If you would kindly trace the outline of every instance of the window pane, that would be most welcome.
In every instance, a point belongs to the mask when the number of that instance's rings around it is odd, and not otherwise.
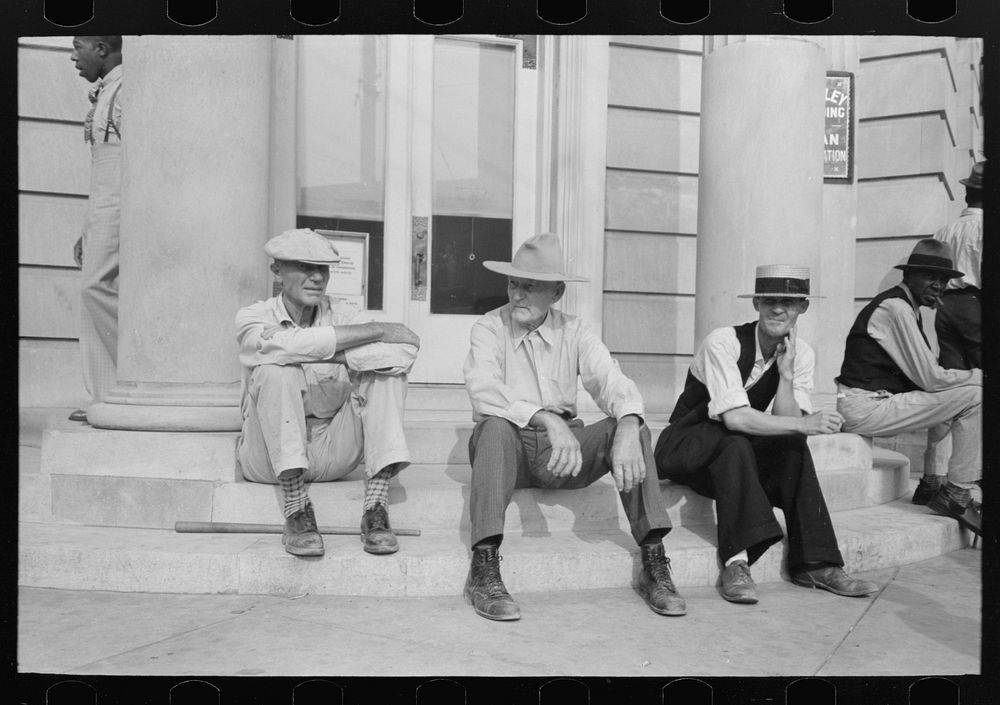
[[[384,197],[385,77],[386,39],[381,36],[317,36],[303,35],[296,38],[298,45],[297,226],[369,233],[368,308],[382,309]]]
[[[479,314],[506,301],[506,279],[481,267],[484,259],[509,260],[512,239],[515,51],[513,47],[466,41],[439,39],[435,41],[433,92],[433,213],[431,237],[431,313]]]

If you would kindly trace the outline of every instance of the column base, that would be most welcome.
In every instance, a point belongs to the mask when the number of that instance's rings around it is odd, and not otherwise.
[[[88,423],[97,428],[124,430],[188,432],[192,431],[215,432],[225,432],[240,431],[242,427],[242,415],[239,406],[161,406],[126,404],[116,404],[104,402],[90,406],[87,410]]]

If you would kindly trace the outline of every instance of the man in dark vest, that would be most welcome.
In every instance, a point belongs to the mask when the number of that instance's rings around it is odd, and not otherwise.
[[[838,379],[838,409],[845,419],[844,430],[870,436],[890,436],[909,431],[928,430],[928,443],[924,458],[924,474],[911,500],[958,520],[961,525],[980,535],[981,505],[971,498],[982,471],[981,442],[982,371],[978,368],[964,370],[943,368],[936,360],[922,329],[919,306],[937,307],[948,282],[964,275],[954,268],[951,246],[930,237],[917,242],[906,263],[895,266],[904,272],[901,283],[879,294],[861,310],[847,337],[843,365]],[[953,443],[946,476],[934,473],[939,444],[950,434]]]
[[[828,410],[813,412],[810,399],[815,356],[809,344],[796,338],[797,317],[809,307],[809,268],[790,265],[757,266],[755,292],[739,298],[751,298],[759,319],[739,326],[714,329],[699,346],[667,428],[659,436],[654,453],[659,477],[683,484],[716,501],[722,598],[735,603],[757,603],[757,593],[749,567],[784,535],[774,515],[773,506],[785,513],[789,545],[787,565],[794,583],[847,596],[864,596],[877,591],[877,585],[850,577],[843,569],[843,561],[806,440],[808,435],[836,433],[843,422],[839,413]]]

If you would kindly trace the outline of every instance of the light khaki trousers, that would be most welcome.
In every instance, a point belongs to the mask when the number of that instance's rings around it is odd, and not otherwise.
[[[306,416],[308,390],[302,365],[259,365],[251,371],[243,404],[244,423],[237,450],[243,476],[248,481],[275,484],[283,471],[295,468],[304,468],[303,479],[308,482],[332,481],[346,476],[364,460],[366,474],[369,478],[387,466],[394,465],[393,475],[410,464],[410,456],[403,430],[403,419],[407,380],[406,375],[388,375],[371,372],[359,372],[359,380],[348,401],[329,420]]]
[[[117,381],[119,245],[121,176],[120,169],[120,145],[113,143],[98,143],[92,150],[91,182],[87,216],[82,239],[83,260],[81,276],[80,340],[84,366],[84,381],[93,403],[101,403]]]
[[[928,430],[928,444],[924,455],[925,475],[931,468],[935,474],[943,474],[944,464],[940,447],[950,436],[953,449],[947,461],[947,477],[952,482],[971,483],[982,477],[982,386],[970,385],[934,392],[915,391],[879,397],[873,392],[838,385],[837,409],[845,419],[842,431],[875,437],[891,436],[908,431]]]

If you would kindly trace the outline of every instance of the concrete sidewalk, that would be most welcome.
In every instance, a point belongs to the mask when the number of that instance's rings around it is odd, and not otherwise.
[[[548,676],[560,674],[586,676],[884,676],[977,674],[980,670],[981,551],[966,548],[917,564],[859,574],[885,587],[874,598],[845,598],[784,583],[762,584],[758,605],[733,605],[722,600],[713,588],[685,589],[689,615],[678,618],[655,616],[632,590],[598,590],[518,594],[523,620],[502,624],[479,618],[459,597],[381,598],[305,595],[297,598],[245,595],[183,595],[73,591],[26,588],[19,590],[18,671],[85,675],[348,676]]]

